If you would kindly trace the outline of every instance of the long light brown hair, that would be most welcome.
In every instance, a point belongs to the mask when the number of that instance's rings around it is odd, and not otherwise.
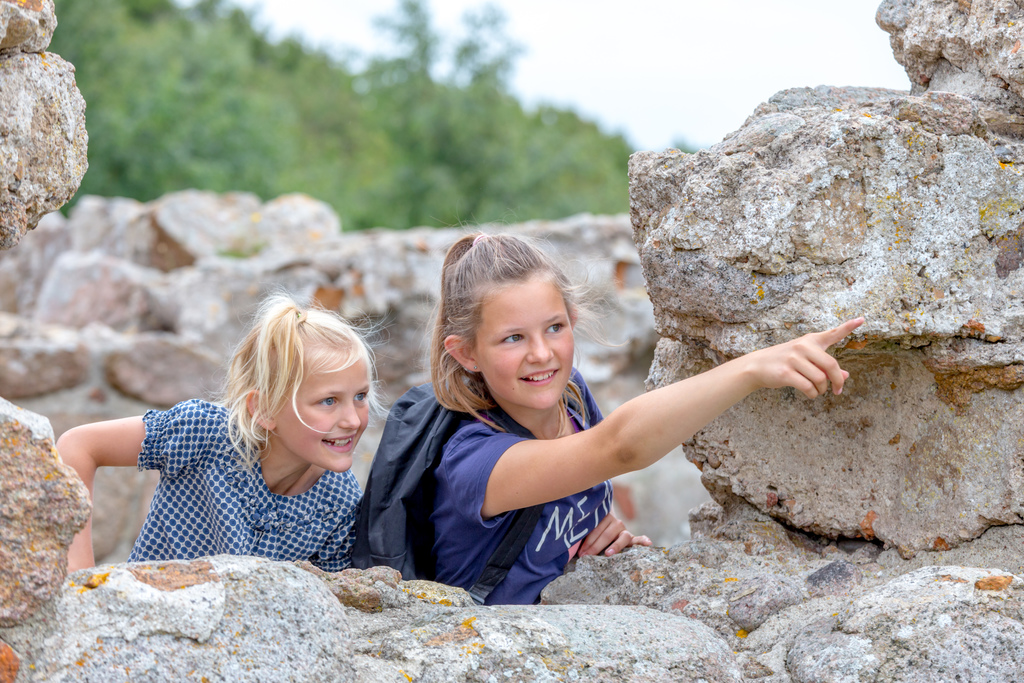
[[[445,339],[453,334],[469,346],[475,344],[482,317],[482,306],[488,296],[501,289],[539,277],[548,279],[560,293],[571,321],[575,323],[583,310],[579,288],[573,284],[561,268],[537,246],[523,237],[511,235],[474,233],[462,237],[449,248],[442,267],[441,288],[431,340],[430,365],[432,384],[439,403],[450,410],[467,413],[493,427],[499,428],[481,413],[497,406],[480,373],[467,371],[445,348]],[[566,410],[569,399],[584,407],[580,388],[570,380],[560,400],[560,419],[567,420]]]

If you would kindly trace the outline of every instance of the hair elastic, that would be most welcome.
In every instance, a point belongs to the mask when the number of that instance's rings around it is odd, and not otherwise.
[[[483,239],[488,237],[488,235],[484,233],[481,233],[475,237],[471,246],[475,247],[477,243]]]

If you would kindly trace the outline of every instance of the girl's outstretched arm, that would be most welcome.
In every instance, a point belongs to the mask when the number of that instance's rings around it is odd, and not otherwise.
[[[591,429],[555,440],[532,440],[515,443],[500,457],[491,474],[481,512],[484,517],[557,499],[588,488],[611,477],[648,466],[691,437],[721,413],[759,388],[793,387],[812,399],[825,394],[830,383],[835,394],[841,393],[847,374],[827,351],[864,322],[858,317],[828,331],[808,334],[794,340],[753,352],[677,383],[646,393],[625,403]]]
[[[145,436],[145,427],[141,417],[132,417],[82,425],[68,430],[58,439],[56,447],[63,461],[74,469],[85,484],[92,499],[95,474],[98,466],[136,466]],[[94,566],[95,562],[91,539],[91,515],[85,526],[75,537],[69,549],[68,562],[69,573],[78,569]]]

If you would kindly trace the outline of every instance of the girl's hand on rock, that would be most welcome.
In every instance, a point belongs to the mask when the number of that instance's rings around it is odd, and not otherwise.
[[[627,530],[623,522],[610,513],[605,516],[594,530],[590,532],[579,548],[577,556],[604,554],[608,556],[616,554],[625,548],[636,545],[650,546],[653,542],[646,536],[635,536]]]

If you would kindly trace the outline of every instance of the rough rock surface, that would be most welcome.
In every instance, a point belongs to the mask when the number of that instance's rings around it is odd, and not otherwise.
[[[31,678],[52,681],[164,681],[172,680],[269,681],[354,681],[353,644],[344,610],[321,581],[291,564],[246,557],[218,556],[190,561],[101,566],[71,574],[51,609],[0,635],[20,657],[22,672],[31,667]]]
[[[25,52],[42,52],[48,47],[57,24],[53,0],[0,0],[0,54],[18,51]]]
[[[1022,46],[1024,19],[1024,6],[1015,0],[884,0],[878,8],[876,22],[888,33],[895,57],[905,68],[915,95],[928,91],[947,91],[967,96],[996,109],[1018,116],[1024,116],[1024,50]]]
[[[22,409],[0,398],[0,577],[0,627],[13,625],[37,611],[58,593],[66,571],[66,554],[72,538],[85,524],[90,506],[87,490],[72,470],[61,462],[53,446],[53,434],[47,419]]]
[[[58,209],[75,194],[87,168],[87,135],[85,125],[85,103],[75,83],[73,66],[53,53],[0,52],[0,249],[7,249],[17,244],[25,233],[35,227],[42,216]],[[12,6],[5,0],[0,5],[0,10]]]
[[[1024,274],[1020,243],[1024,229],[1024,165],[999,159],[1000,136],[987,127],[974,101],[949,93],[927,93],[918,97],[889,90],[819,88],[780,92],[755,112],[742,129],[712,148],[690,155],[675,152],[634,154],[630,164],[632,222],[661,336],[650,380],[660,386],[738,355],[861,315],[868,320],[837,354],[852,377],[843,394],[809,402],[792,390],[756,392],[699,433],[688,446],[687,455],[703,469],[703,482],[720,503],[734,493],[761,510],[794,526],[831,537],[878,539],[911,554],[921,549],[942,550],[979,536],[989,525],[1021,522],[1024,469],[1016,456],[1024,424],[1024,406],[1018,389],[1024,382]]]

